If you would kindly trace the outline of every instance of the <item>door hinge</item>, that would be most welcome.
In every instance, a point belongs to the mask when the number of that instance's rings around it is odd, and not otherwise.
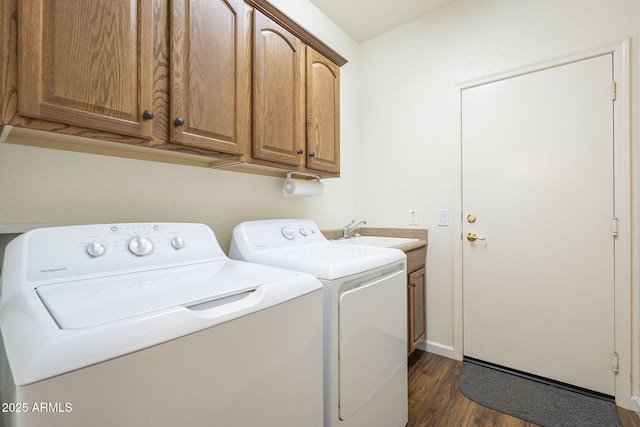
[[[617,85],[615,81],[612,81],[612,100],[615,101],[617,97]]]
[[[619,356],[617,352],[614,352],[612,355],[612,369],[614,373],[617,373],[619,369]]]
[[[618,218],[615,217],[611,219],[611,231],[613,236],[616,237],[618,236]]]

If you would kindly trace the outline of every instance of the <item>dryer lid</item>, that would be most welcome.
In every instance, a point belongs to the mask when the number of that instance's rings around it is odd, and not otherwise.
[[[329,242],[269,250],[253,253],[248,261],[295,270],[311,274],[319,279],[328,280],[334,280],[369,271],[386,265],[404,261],[407,257],[401,250],[369,246],[345,245]]]
[[[234,227],[231,246],[229,252],[231,258],[290,269],[311,274],[320,279],[327,280],[335,280],[362,273],[391,264],[404,261],[407,257],[401,250],[381,247],[340,244],[328,241],[323,235],[315,222],[303,219],[284,219],[276,220],[246,221]]]

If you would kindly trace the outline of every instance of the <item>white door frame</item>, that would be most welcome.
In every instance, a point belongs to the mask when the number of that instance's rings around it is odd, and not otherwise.
[[[614,209],[618,222],[618,236],[615,241],[615,350],[619,356],[619,369],[615,379],[615,389],[616,405],[627,409],[636,410],[632,399],[631,378],[632,361],[631,356],[632,315],[631,268],[632,264],[631,239],[632,235],[631,220],[631,159],[630,126],[630,41],[626,40],[620,44],[601,48],[541,63],[531,66],[454,85],[454,109],[456,120],[456,133],[454,137],[454,172],[456,183],[456,199],[453,211],[457,213],[456,220],[452,222],[453,249],[454,345],[454,358],[461,361],[464,355],[463,342],[463,330],[462,231],[462,190],[461,137],[462,91],[468,88],[605,54],[613,53],[614,80],[617,86],[614,107],[614,187],[615,200]]]

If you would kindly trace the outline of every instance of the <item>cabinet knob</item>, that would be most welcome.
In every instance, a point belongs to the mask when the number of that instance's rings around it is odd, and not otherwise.
[[[302,155],[304,152],[304,150],[302,149],[298,149],[297,152],[297,154]]]
[[[310,157],[314,158],[316,155],[316,153],[314,152],[310,152],[309,155]]]
[[[153,111],[149,110],[145,110],[143,113],[143,117],[145,120],[149,120],[154,118],[154,114]]]
[[[175,119],[175,125],[178,126],[183,126],[185,124],[185,120],[181,117],[179,117]]]

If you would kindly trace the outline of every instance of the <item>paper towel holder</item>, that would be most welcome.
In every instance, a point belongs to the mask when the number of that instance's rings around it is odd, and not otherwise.
[[[292,175],[297,175],[306,177],[310,177],[315,178],[311,181],[316,182],[320,182],[321,179],[319,175],[308,173],[293,171],[287,172],[287,175],[283,189],[285,196],[292,195],[295,189],[295,185],[293,181]]]

